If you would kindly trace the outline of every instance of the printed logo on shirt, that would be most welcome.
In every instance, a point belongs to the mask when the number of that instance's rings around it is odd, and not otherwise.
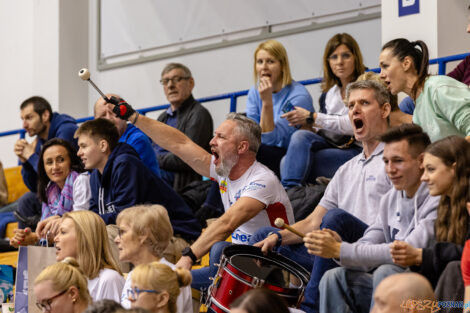
[[[232,239],[233,241],[237,241],[242,243],[246,243],[250,240],[251,236],[251,235],[241,231],[238,229],[236,229],[232,234]]]
[[[225,180],[221,180],[219,187],[220,191],[222,194],[226,192],[227,190],[227,182]]]
[[[242,189],[243,192],[248,191],[253,191],[266,188],[266,185],[261,184],[254,182],[250,182],[250,184]]]
[[[367,182],[368,181],[376,181],[376,177],[372,175],[369,175],[366,179],[365,181]]]
[[[107,213],[112,213],[116,212],[115,207],[116,206],[112,203],[108,203],[110,204],[106,204],[105,209],[105,213],[104,211],[105,215]]]
[[[234,196],[235,201],[239,201],[238,200],[241,196],[241,191],[243,190],[238,190]]]
[[[242,193],[249,191],[255,191],[257,190],[266,188],[266,185],[261,184],[254,182],[250,182],[249,184],[245,186],[241,189],[237,191],[234,197],[235,201],[239,201],[238,200],[241,196]]]

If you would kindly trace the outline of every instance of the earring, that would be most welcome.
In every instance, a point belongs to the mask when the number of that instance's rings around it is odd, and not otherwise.
[[[78,300],[75,298],[74,298],[72,299],[72,303],[74,303]]]

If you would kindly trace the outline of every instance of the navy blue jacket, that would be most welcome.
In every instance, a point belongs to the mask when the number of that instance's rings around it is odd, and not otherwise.
[[[78,129],[75,119],[68,115],[64,114],[53,113],[47,140],[54,138],[60,138],[70,142],[78,150],[77,140],[73,138],[76,130]],[[35,151],[26,162],[22,164],[22,171],[21,171],[24,183],[31,191],[36,192],[37,188],[37,166],[39,159],[40,149],[45,142],[46,141],[38,137],[38,140]]]
[[[93,170],[90,180],[92,196],[90,202],[90,209],[97,213],[102,217],[106,224],[115,224],[117,215],[123,210],[129,207],[139,204],[160,204],[166,208],[175,234],[179,234],[186,240],[196,239],[200,235],[201,227],[194,215],[192,211],[180,196],[168,185],[161,179],[155,175],[144,165],[136,152],[132,147],[125,143],[119,143],[110,155],[103,171],[102,176],[97,169]]]
[[[127,124],[126,130],[122,135],[119,140],[119,142],[123,142],[128,144],[134,148],[138,154],[145,165],[150,169],[159,177],[161,178],[160,171],[155,152],[152,147],[152,143],[149,137],[143,133],[140,129],[131,124]]]

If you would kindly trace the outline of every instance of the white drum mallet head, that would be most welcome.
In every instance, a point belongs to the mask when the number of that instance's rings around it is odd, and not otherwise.
[[[78,74],[81,79],[85,81],[88,81],[103,98],[106,102],[109,102],[109,100],[105,95],[94,83],[90,78],[90,73],[88,69],[86,68],[82,68],[79,72]]]
[[[276,218],[276,219],[274,222],[274,223],[278,228],[282,228],[287,230],[302,238],[306,236],[305,235],[299,232],[292,227],[286,224],[284,220],[281,218]]]

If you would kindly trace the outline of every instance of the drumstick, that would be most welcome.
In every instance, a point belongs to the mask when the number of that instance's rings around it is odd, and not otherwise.
[[[297,230],[290,226],[286,224],[284,220],[281,218],[276,218],[275,222],[273,223],[279,228],[283,228],[289,231],[302,238],[306,236],[305,235],[297,231]]]
[[[78,74],[81,79],[85,81],[88,81],[97,91],[103,98],[106,102],[109,102],[109,100],[104,94],[94,83],[90,78],[90,73],[88,69],[86,68],[82,68],[79,72]]]

